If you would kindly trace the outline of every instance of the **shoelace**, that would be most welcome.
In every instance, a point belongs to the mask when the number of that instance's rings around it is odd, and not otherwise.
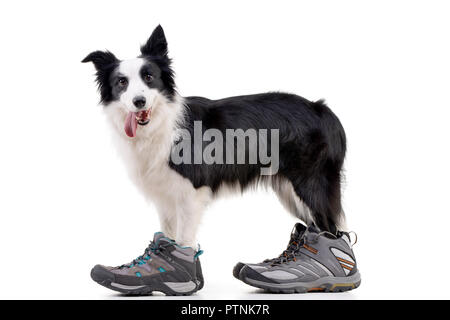
[[[142,264],[151,259],[150,253],[157,254],[170,244],[165,245],[161,245],[152,241],[151,241],[149,245],[145,250],[143,255],[141,255],[128,264],[124,264],[118,267],[119,268],[121,269],[126,267],[130,268],[137,264]]]
[[[330,236],[335,239],[337,239],[337,236],[327,231],[322,231],[315,236],[312,240],[308,240],[307,236],[308,232],[303,233],[303,235],[298,239],[291,235],[291,239],[286,250],[284,250],[282,254],[278,257],[273,259],[267,259],[263,262],[272,262],[272,265],[286,263],[290,261],[296,261],[296,255],[299,251],[301,247],[308,244],[312,244],[317,243],[319,237],[325,234]]]
[[[291,236],[291,238],[286,249],[276,258],[263,260],[265,263],[272,262],[272,265],[277,264],[279,264],[293,260],[296,261],[295,254],[303,244],[303,236],[299,239],[293,236]]]

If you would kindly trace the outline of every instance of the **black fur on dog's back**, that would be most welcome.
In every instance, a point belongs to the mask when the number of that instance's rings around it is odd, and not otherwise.
[[[346,150],[345,132],[338,119],[323,101],[311,102],[299,96],[285,93],[266,93],[261,94],[233,97],[217,100],[211,100],[200,97],[185,97],[187,110],[183,127],[194,136],[194,121],[202,121],[203,131],[212,128],[220,130],[225,138],[225,129],[279,129],[279,170],[276,177],[289,180],[298,196],[309,208],[316,223],[319,228],[335,233],[342,214],[341,202],[341,173]],[[242,190],[264,178],[260,174],[261,163],[253,164],[175,164],[170,161],[170,166],[179,173],[190,180],[196,188],[208,185],[215,193],[223,184],[234,185],[239,184]]]

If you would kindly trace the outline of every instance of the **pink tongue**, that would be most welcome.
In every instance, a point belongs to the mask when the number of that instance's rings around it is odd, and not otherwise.
[[[129,112],[125,121],[125,130],[126,134],[130,137],[135,137],[136,135],[137,122],[135,113],[131,112]]]

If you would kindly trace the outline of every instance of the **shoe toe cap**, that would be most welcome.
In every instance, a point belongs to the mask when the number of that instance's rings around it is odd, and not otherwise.
[[[240,271],[239,274],[239,279],[243,280],[248,279],[269,283],[277,283],[277,282],[271,279],[264,276],[260,273],[252,268],[252,267],[248,265],[244,265]]]
[[[244,263],[240,262],[238,262],[233,269],[233,276],[238,279],[239,279],[239,274],[241,270],[245,265]]]
[[[99,282],[103,282],[107,281],[114,282],[115,278],[114,274],[104,266],[102,265],[96,265],[91,271],[91,277],[94,281]]]

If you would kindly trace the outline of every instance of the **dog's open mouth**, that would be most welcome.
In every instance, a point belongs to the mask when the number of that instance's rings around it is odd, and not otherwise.
[[[136,135],[137,126],[138,124],[143,126],[144,125],[148,124],[150,121],[151,109],[147,109],[149,110],[145,110],[137,112],[129,112],[126,118],[125,123],[125,131],[128,137],[135,137]]]
[[[150,109],[146,110],[135,113],[136,119],[139,125],[145,125],[149,123],[150,121],[150,116],[151,112]]]

